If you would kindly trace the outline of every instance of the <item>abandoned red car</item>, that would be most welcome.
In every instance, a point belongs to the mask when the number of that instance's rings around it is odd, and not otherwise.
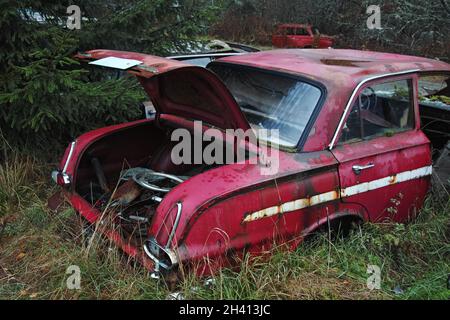
[[[246,252],[254,254],[265,252],[277,244],[286,244],[293,249],[308,235],[324,226],[361,221],[406,221],[416,216],[429,189],[432,170],[432,158],[430,141],[420,128],[419,83],[424,80],[437,96],[450,96],[450,65],[439,61],[417,57],[364,51],[325,49],[288,49],[254,53],[222,58],[212,62],[205,68],[145,54],[104,50],[94,50],[78,55],[78,59],[95,64],[126,70],[137,77],[155,106],[156,114],[153,118],[98,129],[82,135],[69,145],[53,178],[62,188],[64,195],[79,214],[125,252],[157,275],[176,271],[180,265],[193,267],[201,274],[208,274],[221,266],[233,264],[233,258]],[[226,164],[201,162],[177,164],[173,160],[173,150],[176,144],[170,137],[180,127],[191,135],[206,134],[212,127],[224,133],[223,140],[227,129],[243,130],[265,128],[278,130],[279,138],[254,145],[248,141],[235,147],[245,151],[245,160]],[[279,152],[275,171],[265,175],[260,168],[276,165],[269,161],[249,161],[260,156],[259,148],[264,144],[276,146]],[[200,146],[200,154],[209,146],[203,140]],[[201,121],[203,126],[196,126],[196,121]]]
[[[327,48],[333,46],[333,38],[329,36],[323,35],[320,34],[317,28],[313,28],[311,25],[297,24],[282,24],[278,25],[275,31],[272,36],[272,45],[277,48]]]

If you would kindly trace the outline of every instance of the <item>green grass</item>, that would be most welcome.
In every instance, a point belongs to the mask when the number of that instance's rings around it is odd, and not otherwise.
[[[450,271],[450,203],[447,194],[442,191],[434,191],[427,201],[419,217],[415,222],[406,225],[394,224],[366,224],[353,230],[349,237],[329,241],[325,233],[303,244],[294,252],[275,250],[268,259],[256,258],[250,262],[248,257],[242,261],[240,271],[224,270],[215,275],[213,285],[205,286],[204,281],[188,273],[175,290],[182,292],[183,297],[197,299],[449,299],[450,292],[447,288],[447,278]],[[68,208],[57,214],[50,212],[46,206],[46,200],[56,189],[49,180],[50,167],[42,164],[30,156],[12,153],[0,166],[0,299],[165,299],[170,292],[165,282],[152,280],[143,268],[128,262],[127,258],[106,241],[97,237],[93,246],[88,250],[82,235],[79,218],[72,209]],[[381,267],[382,290],[367,290],[367,267],[370,263]],[[66,286],[66,270],[72,264],[81,268],[81,290],[69,290]],[[401,293],[393,293],[396,287],[401,289]]]

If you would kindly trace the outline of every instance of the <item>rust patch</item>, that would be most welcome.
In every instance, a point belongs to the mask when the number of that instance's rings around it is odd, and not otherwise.
[[[322,59],[320,60],[323,64],[328,65],[340,66],[355,67],[360,67],[359,63],[368,63],[369,61],[350,60],[338,59]]]
[[[397,175],[392,175],[394,176],[390,176],[389,184],[396,184],[397,182]]]

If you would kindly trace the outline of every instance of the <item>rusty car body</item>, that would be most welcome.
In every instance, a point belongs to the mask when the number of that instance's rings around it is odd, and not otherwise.
[[[95,50],[77,55],[80,60],[91,62],[111,57],[138,61],[126,70],[137,77],[149,95],[157,111],[154,118],[101,128],[84,134],[70,144],[53,176],[71,205],[88,223],[98,225],[105,216],[113,216],[111,225],[101,229],[102,234],[156,275],[173,272],[181,265],[194,268],[200,274],[208,274],[225,265],[232,265],[235,257],[244,253],[259,254],[283,243],[293,250],[307,236],[324,226],[351,221],[389,221],[404,222],[414,218],[420,210],[430,185],[432,162],[430,141],[420,128],[420,102],[418,98],[418,81],[422,75],[450,76],[450,65],[439,61],[417,57],[365,51],[325,49],[288,49],[253,53],[217,59],[204,68],[173,60],[138,53],[104,50]],[[278,127],[285,139],[280,139],[279,170],[271,175],[262,175],[260,169],[261,163],[251,164],[246,161],[221,165],[175,165],[170,156],[174,144],[169,135],[176,127],[194,131],[194,120],[204,121],[204,131],[210,128],[247,130],[255,125]],[[140,170],[149,170],[158,178],[154,184],[133,183],[129,177],[138,177]],[[288,104],[279,104],[285,97],[293,97]],[[246,144],[242,148],[249,150],[257,147]],[[163,187],[156,184],[165,180]]]
[[[272,36],[272,45],[277,48],[325,48],[332,47],[334,41],[332,37],[320,34],[318,30],[310,25],[304,24],[279,24],[276,28]]]

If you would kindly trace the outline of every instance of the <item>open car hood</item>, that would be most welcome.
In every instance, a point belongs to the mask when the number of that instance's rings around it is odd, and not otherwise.
[[[87,61],[91,64],[127,71],[137,76],[155,106],[157,113],[162,114],[170,114],[193,120],[199,120],[222,129],[239,129],[248,130],[250,126],[235,100],[222,81],[212,72],[204,68],[191,65],[178,61],[160,57],[132,52],[108,50],[93,50],[84,53],[80,53],[75,56],[78,60]]]

